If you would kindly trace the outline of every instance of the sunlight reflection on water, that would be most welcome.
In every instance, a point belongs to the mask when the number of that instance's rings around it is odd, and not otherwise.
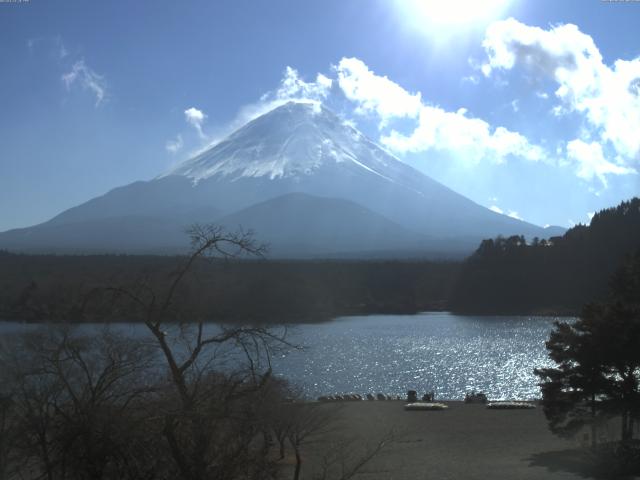
[[[312,396],[345,393],[383,393],[404,396],[409,388],[422,392],[434,390],[438,399],[461,399],[468,390],[484,391],[492,399],[529,399],[541,396],[533,369],[550,365],[544,345],[556,317],[499,317],[459,316],[446,313],[425,313],[411,316],[379,315],[340,318],[328,323],[298,326],[290,332],[290,340],[306,347],[304,351],[293,351],[273,359],[274,371],[301,386],[306,394]]]
[[[524,399],[539,398],[540,392],[532,369],[552,365],[546,354],[545,344],[555,320],[571,321],[571,318],[544,317],[517,317],[461,316],[441,312],[412,315],[380,315],[341,317],[326,323],[297,325],[288,329],[288,341],[306,348],[276,354],[272,359],[273,370],[276,375],[285,377],[300,388],[309,397],[344,393],[406,395],[407,390],[412,389],[422,393],[433,390],[439,399],[462,399],[466,391],[483,391],[492,399]],[[142,324],[113,324],[113,328],[134,336],[148,337],[149,333]],[[38,326],[4,321],[0,326],[0,334],[18,333]],[[80,331],[97,331],[104,324],[85,324],[78,327]],[[231,368],[237,357],[226,364]]]

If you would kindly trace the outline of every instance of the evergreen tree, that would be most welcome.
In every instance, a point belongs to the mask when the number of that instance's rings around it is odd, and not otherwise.
[[[637,287],[640,283],[640,271],[638,267],[640,255],[636,254],[614,277],[614,292],[608,303],[586,305],[580,319],[573,323],[557,323],[546,345],[551,359],[557,364],[555,368],[536,369],[535,373],[540,377],[544,411],[553,432],[565,436],[572,436],[589,424],[592,432],[592,444],[595,444],[596,432],[598,421],[616,416],[620,418],[620,439],[624,444],[633,440],[634,426],[640,417],[640,312]]]

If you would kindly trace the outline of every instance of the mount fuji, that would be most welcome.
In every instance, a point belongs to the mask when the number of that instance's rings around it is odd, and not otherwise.
[[[0,233],[0,248],[18,251],[59,252],[85,252],[175,253],[187,247],[186,227],[196,222],[214,222],[229,228],[254,229],[257,241],[268,242],[271,256],[298,258],[343,256],[352,257],[460,256],[471,252],[483,238],[520,234],[530,237],[548,237],[563,232],[559,227],[545,229],[486,209],[398,160],[325,107],[315,103],[289,102],[251,121],[209,149],[150,181],[140,181],[121,187],[61,213],[47,222],[31,227]]]

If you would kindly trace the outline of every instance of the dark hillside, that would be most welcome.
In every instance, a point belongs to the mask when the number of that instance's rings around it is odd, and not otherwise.
[[[180,311],[187,312],[191,321],[201,317],[211,321],[276,323],[321,320],[344,314],[388,313],[414,313],[419,311],[444,309],[460,264],[420,261],[203,261],[197,265],[180,294]],[[72,319],[76,321],[97,320],[127,321],[126,312],[114,312],[110,307],[108,295],[101,293],[90,295],[91,301],[84,303],[87,296],[97,288],[119,286],[146,288],[150,286],[156,293],[165,291],[177,267],[184,261],[184,257],[140,256],[90,256],[16,255],[0,252],[0,319],[19,319],[31,321]],[[84,304],[84,314],[78,311]]]
[[[548,241],[535,239],[528,244],[522,236],[484,240],[476,251],[463,265],[450,302],[454,311],[474,313],[577,313],[584,303],[603,299],[607,294],[611,276],[627,257],[640,248],[640,198],[634,198],[615,207],[600,211],[593,218],[589,226],[579,225],[571,229],[562,237],[553,237]]]

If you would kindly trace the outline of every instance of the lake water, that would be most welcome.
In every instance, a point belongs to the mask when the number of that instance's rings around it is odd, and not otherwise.
[[[439,312],[413,315],[377,315],[341,317],[327,323],[299,325],[289,329],[288,338],[293,343],[303,346],[304,350],[292,350],[278,354],[272,360],[274,373],[285,377],[302,388],[310,397],[343,393],[381,393],[404,396],[410,388],[420,393],[433,390],[439,399],[462,399],[466,391],[483,391],[492,399],[529,399],[541,396],[533,369],[551,365],[544,345],[557,317],[508,317],[462,316]],[[0,333],[23,329],[19,324],[0,323]],[[143,325],[131,325],[130,331],[140,335],[145,330]]]

